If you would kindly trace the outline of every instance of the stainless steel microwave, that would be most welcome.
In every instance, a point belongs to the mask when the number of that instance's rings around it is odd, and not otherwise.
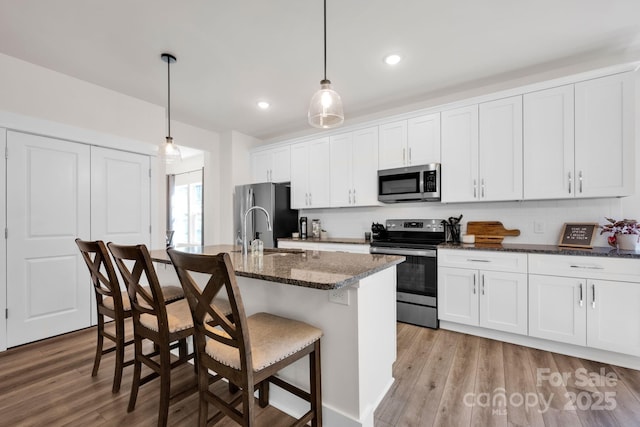
[[[441,197],[441,178],[440,171],[442,166],[438,163],[434,163],[424,165],[398,168],[378,171],[378,200],[385,203],[430,201],[440,201]]]

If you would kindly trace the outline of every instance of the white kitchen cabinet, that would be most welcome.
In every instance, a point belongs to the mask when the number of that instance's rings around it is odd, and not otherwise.
[[[634,191],[635,156],[634,151],[635,138],[634,133],[634,104],[635,94],[633,73],[623,73],[578,83],[575,84],[575,151],[576,197],[606,197],[631,195]]]
[[[366,206],[377,205],[377,176],[378,150],[378,127],[369,128],[330,137],[330,154],[331,160],[330,185],[331,207]]]
[[[631,355],[640,356],[640,300],[640,282],[623,282],[600,280],[587,280],[588,301],[587,314],[587,346]]]
[[[438,250],[438,319],[519,334],[527,334],[527,296],[526,254],[496,253],[480,251],[448,250]]]
[[[489,102],[481,103],[479,107],[478,196],[481,201],[521,200],[523,196],[523,188],[522,127],[522,95]]]
[[[251,153],[252,183],[273,182],[288,182],[291,178],[291,149],[289,145],[285,146],[255,151]]]
[[[462,202],[478,200],[478,105],[473,105],[441,112],[442,122],[442,142],[441,147],[442,167],[441,171],[442,177],[441,189],[443,202]]]
[[[380,134],[379,151],[379,170],[432,163],[440,163],[440,113],[435,113],[396,122],[380,125],[379,130]]]
[[[597,257],[548,255],[530,254],[529,258],[530,272],[530,298],[529,302],[530,324],[530,334],[537,337],[631,355],[640,356],[640,311],[638,307],[640,303],[640,263],[633,259]]]
[[[587,288],[586,279],[529,274],[529,335],[535,337],[577,345],[586,345],[586,337],[587,319],[586,315],[587,303]]]
[[[297,209],[330,207],[330,180],[327,176],[330,172],[330,142],[328,137],[291,145],[291,208]]]
[[[524,180],[523,187],[525,199],[553,199],[572,198],[575,192],[574,153],[574,85],[566,85],[550,89],[526,94],[523,97],[523,114]]]

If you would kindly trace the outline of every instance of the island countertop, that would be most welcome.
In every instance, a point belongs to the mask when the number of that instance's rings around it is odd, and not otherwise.
[[[374,254],[358,254],[341,252],[309,251],[286,249],[265,249],[263,256],[255,256],[250,253],[244,258],[238,246],[226,245],[212,245],[210,246],[192,246],[176,247],[177,250],[193,253],[213,255],[224,252],[229,253],[236,275],[240,276],[305,287],[325,290],[338,289],[355,283],[368,276],[403,262],[406,258],[401,256]],[[170,260],[165,250],[151,250],[150,254],[153,261],[169,264]]]

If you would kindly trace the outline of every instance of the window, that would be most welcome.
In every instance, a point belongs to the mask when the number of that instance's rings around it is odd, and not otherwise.
[[[168,203],[167,229],[174,232],[172,240],[173,245],[189,244],[198,245],[203,245],[203,169],[194,171],[171,175],[167,175],[168,193],[167,199]]]

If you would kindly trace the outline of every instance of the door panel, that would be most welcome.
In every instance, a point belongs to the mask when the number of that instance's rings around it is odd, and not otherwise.
[[[438,319],[471,325],[479,326],[478,275],[477,270],[471,270],[443,267],[438,268]]]
[[[7,323],[7,343],[9,347],[89,326],[90,318],[90,287],[85,266],[74,242],[75,237],[90,238],[90,146],[50,138],[9,131],[7,135],[9,157],[7,161],[7,224],[8,230],[7,249],[7,304],[9,312]]]
[[[481,271],[480,276],[480,326],[497,330],[526,335],[528,322],[527,315],[527,274]]]

